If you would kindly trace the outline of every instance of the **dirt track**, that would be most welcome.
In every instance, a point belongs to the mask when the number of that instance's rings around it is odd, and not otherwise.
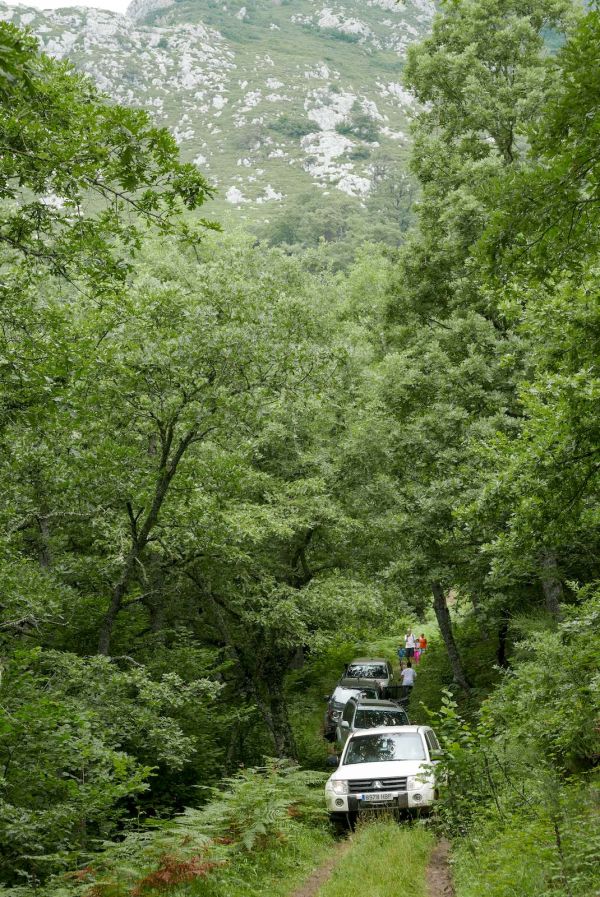
[[[352,844],[352,839],[350,837],[338,843],[331,855],[321,866],[314,870],[307,880],[295,891],[289,897],[315,897],[321,888],[331,876],[336,866],[343,856],[350,848]]]
[[[442,839],[433,850],[426,872],[426,884],[428,897],[454,897],[455,893],[448,859],[450,847],[448,840]],[[350,836],[348,839],[340,842],[327,860],[311,874],[307,880],[296,890],[289,897],[316,897],[323,885],[327,882],[343,855],[351,849],[352,840]]]
[[[447,840],[442,839],[435,847],[430,859],[426,872],[427,889],[428,897],[453,897],[455,892],[454,890],[448,856],[449,856],[450,845]]]

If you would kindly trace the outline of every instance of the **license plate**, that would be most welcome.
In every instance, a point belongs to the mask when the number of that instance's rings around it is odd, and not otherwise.
[[[372,793],[362,794],[362,800],[370,802],[388,802],[394,800],[394,796],[393,793],[378,792]]]

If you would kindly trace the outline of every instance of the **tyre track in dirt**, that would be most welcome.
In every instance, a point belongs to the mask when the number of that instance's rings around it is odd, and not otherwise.
[[[441,839],[433,849],[426,871],[426,889],[427,897],[455,897],[455,893],[449,861],[450,843],[445,839]],[[353,843],[351,835],[337,844],[334,850],[327,860],[314,870],[304,883],[293,892],[289,897],[317,897],[321,889],[331,877],[336,867],[344,855],[351,849]],[[391,893],[388,897],[397,897]]]
[[[455,893],[449,861],[450,843],[445,839],[441,839],[435,847],[430,858],[426,871],[426,884],[428,897],[454,897]]]
[[[350,849],[352,845],[352,837],[351,836],[338,843],[334,849],[330,857],[320,866],[316,868],[301,886],[290,895],[290,897],[316,897],[324,884],[328,881],[337,865],[341,859]]]

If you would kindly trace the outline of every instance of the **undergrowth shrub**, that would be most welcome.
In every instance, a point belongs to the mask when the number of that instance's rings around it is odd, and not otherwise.
[[[122,841],[105,843],[103,853],[95,854],[92,862],[78,870],[51,880],[44,888],[44,897],[147,897],[187,884],[207,880],[230,869],[234,878],[236,866],[281,845],[293,850],[295,842],[308,830],[320,831],[327,840],[326,815],[323,808],[322,787],[327,775],[304,770],[286,761],[268,760],[264,766],[240,770],[238,774],[224,780],[221,787],[211,789],[212,799],[200,809],[190,808],[174,819],[155,822],[128,834]],[[0,890],[1,897],[39,897],[40,891],[25,886]]]
[[[473,721],[463,718],[449,690],[444,693],[440,710],[430,716],[445,748],[445,759],[439,764],[438,775],[442,798],[436,813],[439,822],[448,833],[461,836],[455,857],[459,897],[476,897],[484,887],[487,897],[505,897],[516,892],[525,897],[572,897],[576,894],[596,894],[600,885],[600,839],[597,822],[600,805],[600,729],[597,722],[600,718],[600,597],[581,593],[579,606],[565,609],[566,620],[556,628],[536,627],[533,618],[526,629],[527,637],[516,644],[513,664]]]
[[[314,131],[315,126],[305,119],[301,117],[287,114],[282,114],[279,118],[267,125],[271,130],[288,137],[299,139]]]

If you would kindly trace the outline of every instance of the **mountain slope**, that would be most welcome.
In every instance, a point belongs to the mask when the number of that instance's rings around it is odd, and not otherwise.
[[[434,9],[430,0],[409,0],[403,5],[391,0],[347,0],[330,4],[301,0],[134,0],[127,17],[101,10],[78,8],[43,11],[0,4],[0,16],[31,28],[46,51],[59,58],[69,58],[116,101],[151,108],[158,122],[172,128],[185,159],[194,160],[219,188],[221,199],[254,217],[265,214],[265,204],[277,204],[318,187],[326,195],[334,189],[361,199],[369,194],[378,170],[403,158],[407,143],[407,122],[414,100],[399,84],[406,47],[427,32]]]

